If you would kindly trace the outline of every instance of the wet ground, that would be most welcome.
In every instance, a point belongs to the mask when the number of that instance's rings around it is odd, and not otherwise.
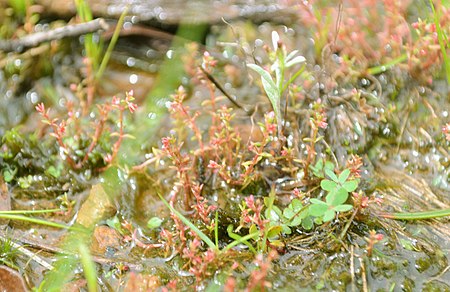
[[[316,152],[343,168],[351,154],[358,154],[362,159],[360,190],[370,197],[383,198],[382,205],[373,204],[356,217],[339,219],[311,230],[297,228],[291,235],[281,238],[284,244],[266,277],[271,290],[295,291],[301,288],[306,290],[371,291],[450,291],[450,222],[448,217],[427,220],[401,221],[384,218],[382,214],[450,209],[450,147],[442,133],[442,126],[449,122],[450,94],[448,84],[437,72],[431,83],[404,63],[374,74],[366,73],[380,62],[364,68],[364,62],[370,63],[367,50],[363,61],[347,68],[338,59],[347,53],[357,60],[358,54],[343,47],[331,53],[325,44],[318,55],[317,23],[308,26],[304,19],[266,22],[278,7],[265,3],[256,6],[216,2],[227,9],[225,24],[214,14],[199,13],[206,18],[193,18],[206,23],[208,28],[197,44],[199,57],[205,49],[220,62],[213,76],[245,109],[234,108],[233,126],[241,129],[243,144],[259,135],[251,131],[253,121],[261,122],[270,105],[245,63],[267,63],[265,45],[271,46],[271,31],[278,30],[287,48],[299,50],[306,59],[306,71],[310,74],[298,82],[302,89],[287,109],[285,135],[298,150],[298,159],[305,159],[311,103],[319,98],[325,102],[328,126],[324,134],[324,142],[316,145]],[[56,113],[64,113],[68,101],[77,101],[76,92],[70,89],[70,84],[83,84],[86,75],[80,39],[66,39],[56,44],[45,44],[24,52],[0,55],[0,134],[2,138],[0,162],[3,175],[2,193],[10,197],[10,210],[50,209],[70,206],[68,212],[38,216],[62,224],[98,225],[91,236],[93,260],[97,263],[99,288],[106,291],[132,290],[134,283],[146,283],[148,290],[163,286],[176,279],[180,290],[195,289],[213,291],[225,289],[225,280],[230,274],[237,280],[236,287],[244,289],[255,266],[254,256],[242,245],[224,258],[216,271],[199,283],[186,269],[182,258],[163,248],[144,248],[135,242],[126,240],[112,220],[133,224],[138,238],[148,243],[159,243],[158,233],[145,227],[148,219],[156,216],[169,221],[170,213],[157,195],[167,197],[179,187],[180,181],[173,169],[162,163],[150,163],[140,168],[135,167],[154,157],[151,147],[161,147],[160,141],[176,126],[169,117],[166,107],[169,97],[181,82],[187,89],[189,97],[185,104],[194,112],[199,110],[198,127],[207,134],[212,123],[204,102],[211,96],[204,84],[190,80],[189,62],[198,57],[184,47],[188,40],[172,43],[182,10],[166,9],[158,5],[141,10],[137,3],[130,12],[139,16],[127,18],[124,27],[133,27],[133,33],[120,37],[104,76],[96,88],[97,102],[133,89],[139,109],[136,114],[127,116],[128,132],[137,138],[124,141],[118,157],[119,164],[99,174],[103,161],[93,158],[84,169],[70,172],[60,159],[54,140],[44,138],[46,130],[34,108],[42,101]],[[246,187],[218,183],[220,178],[212,174],[203,180],[206,198],[219,207],[221,245],[229,242],[226,232],[227,224],[239,224],[239,203],[250,194],[264,198],[275,188],[279,206],[289,205],[294,188],[313,193],[318,191],[302,181],[301,172],[262,163],[255,170],[262,179]],[[4,246],[7,237],[34,253],[45,262],[53,264],[57,253],[70,251],[70,236],[67,231],[10,219],[2,223],[1,239]],[[38,287],[50,267],[19,252],[14,262],[29,287]],[[103,6],[92,6],[100,16],[118,16],[121,5],[114,3]],[[367,240],[370,229],[384,236],[368,257]],[[87,290],[80,267],[75,261],[72,268],[77,276],[69,284]],[[186,130],[183,148],[186,153],[197,150],[198,144]],[[205,163],[193,161],[193,180],[200,179]],[[407,20],[416,18],[421,4],[414,3],[408,10]],[[153,24],[156,17],[165,34],[155,36]],[[234,107],[217,89],[218,103]],[[58,8],[59,15],[71,15],[74,10]],[[340,30],[349,29],[345,12]],[[229,260],[241,263],[237,269],[231,270]],[[92,113],[85,123],[92,123],[99,117]],[[36,1],[41,5],[51,5],[43,1]],[[92,156],[104,154],[101,149]]]

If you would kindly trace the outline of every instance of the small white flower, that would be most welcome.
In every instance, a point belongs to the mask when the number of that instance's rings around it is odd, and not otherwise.
[[[276,52],[278,48],[278,43],[280,40],[279,34],[275,31],[272,31],[272,42],[275,53]]]

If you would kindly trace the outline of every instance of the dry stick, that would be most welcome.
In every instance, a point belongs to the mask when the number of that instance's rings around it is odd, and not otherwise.
[[[366,269],[365,267],[363,258],[359,258],[360,263],[361,267],[361,274],[362,278],[363,292],[368,292],[367,280],[366,275]]]
[[[450,265],[447,266],[447,267],[442,270],[439,274],[427,280],[425,283],[429,283],[429,282],[437,280],[441,277],[450,269]]]
[[[352,244],[350,248],[351,254],[350,264],[351,280],[351,290],[352,292],[356,292],[355,279],[354,259],[354,247]]]
[[[71,25],[67,25],[63,27],[58,28],[43,32],[34,33],[34,34],[27,35],[19,39],[7,40],[0,40],[0,50],[6,52],[16,51],[21,52],[26,48],[38,46],[41,43],[53,40],[58,40],[67,37],[72,37],[85,34],[94,32],[100,30],[107,30],[109,27],[105,20],[101,18],[97,19],[83,23]]]
[[[202,72],[207,78],[207,79],[215,85],[225,96],[225,97],[237,107],[247,113],[249,116],[253,114],[253,112],[248,110],[242,106],[232,97],[228,94],[218,81],[201,66],[199,66],[199,67]]]
[[[348,230],[348,229],[353,221],[360,208],[361,207],[356,207],[350,219],[345,226],[339,237],[340,240],[343,240],[343,238],[347,232]]]
[[[171,41],[179,36],[173,36],[175,35],[154,28],[137,25],[134,25],[129,28],[120,30],[120,37],[127,36],[135,36],[146,37],[156,39],[161,39]],[[102,34],[103,39],[108,40],[112,38],[116,25],[112,25],[110,29]]]

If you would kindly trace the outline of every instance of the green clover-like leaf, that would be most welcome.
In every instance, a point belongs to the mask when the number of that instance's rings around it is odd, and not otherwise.
[[[311,217],[307,217],[303,220],[302,221],[302,226],[305,230],[309,230],[312,229],[313,225],[313,221],[312,221]]]
[[[302,221],[302,218],[299,216],[295,216],[289,224],[289,226],[293,226],[292,227],[300,225]]]
[[[330,209],[326,211],[323,216],[323,222],[328,222],[334,219],[336,215],[336,212],[332,209]]]
[[[54,166],[50,166],[45,172],[52,176],[56,178],[59,178],[61,175],[61,169],[59,168],[55,168]]]
[[[11,169],[13,170],[9,169],[4,170],[3,174],[4,180],[4,181],[8,183],[12,181],[15,176],[17,172],[17,169],[15,168]]]
[[[289,205],[288,207],[283,210],[283,214],[284,218],[288,219],[288,225],[291,226],[299,226],[303,218],[305,218],[308,214],[307,209],[303,207],[302,202],[298,199],[294,199]]]
[[[320,217],[324,215],[324,214],[328,209],[329,206],[324,202],[316,199],[311,199],[312,204],[310,205],[309,210],[309,214],[316,217]]]
[[[329,161],[326,161],[324,167],[324,169],[328,169],[332,171],[333,171],[335,167],[333,163]]]
[[[294,212],[296,212],[300,211],[303,207],[303,206],[300,200],[298,199],[293,199],[290,204],[289,206],[291,209],[291,205]]]
[[[343,188],[339,188],[338,190],[332,193],[330,193],[327,195],[326,200],[327,204],[331,206],[337,206],[342,204],[345,203],[348,198],[348,192]]]
[[[292,209],[288,207],[283,210],[283,216],[288,219],[290,220],[291,219],[295,216],[296,212]]]
[[[342,184],[343,188],[348,192],[353,192],[357,187],[359,182],[357,181],[359,180],[352,180],[348,181]]]
[[[310,165],[309,167],[312,171],[315,177],[323,178],[323,174],[321,173],[323,169],[323,160],[321,159],[319,159],[315,165]]]
[[[321,181],[321,188],[326,191],[330,191],[329,192],[333,190],[337,187],[337,183],[333,181],[326,179],[325,179]]]
[[[280,209],[276,206],[272,206],[272,208],[270,214],[269,213],[269,209],[266,209],[265,212],[265,217],[271,221],[274,222],[279,221],[282,216],[282,213]]]
[[[330,178],[335,182],[338,183],[339,181],[338,177],[336,175],[333,170],[326,168],[325,171],[326,175]]]
[[[350,170],[348,169],[344,169],[346,170],[342,171],[338,178],[339,182],[341,185],[345,183],[348,178],[350,174]]]
[[[267,238],[274,238],[278,236],[279,236],[279,235],[282,231],[283,230],[281,226],[279,225],[274,226],[270,227],[267,234]]]
[[[346,204],[342,204],[344,205],[339,205],[334,207],[333,209],[337,212],[346,212],[352,209],[353,207],[352,205]]]
[[[325,203],[325,202],[315,198],[311,198],[313,199],[310,199],[310,202],[313,204],[323,205],[327,205],[327,203]]]
[[[292,233],[292,232],[289,226],[285,224],[283,224],[281,225],[282,229],[282,233],[285,234],[287,234],[288,235]]]

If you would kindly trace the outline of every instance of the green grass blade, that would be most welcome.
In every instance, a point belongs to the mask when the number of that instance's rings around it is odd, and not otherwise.
[[[98,58],[100,54],[101,48],[101,44],[95,42],[92,33],[84,35],[85,40],[84,40],[86,55],[90,60],[94,69],[97,70],[98,66]],[[75,0],[75,4],[77,12],[77,14],[82,22],[87,22],[93,20],[93,15],[88,3],[84,0]]]
[[[307,66],[303,65],[288,81],[289,82],[285,83],[281,91],[283,93],[288,87],[291,84],[303,73],[306,67]]]
[[[230,224],[227,229],[228,234],[230,238],[236,240],[226,246],[222,251],[224,252],[241,243],[245,244],[252,252],[256,254],[257,253],[255,249],[248,241],[248,239],[256,239],[259,234],[259,231],[247,235],[243,237],[235,233],[233,233],[233,225]],[[250,238],[246,237],[250,236]]]
[[[259,236],[259,231],[255,231],[257,232],[254,232],[242,237],[238,235],[231,232],[235,240],[229,244],[224,248],[223,248],[221,252],[225,252],[224,253],[237,245],[242,243],[248,246],[250,250],[256,254],[257,252],[249,242],[248,244],[248,240],[253,239],[257,239]]]
[[[436,27],[436,31],[438,36],[439,45],[441,50],[442,55],[448,84],[450,85],[450,62],[449,57],[446,51],[446,44],[447,42],[445,41],[446,37],[440,25],[439,19],[440,17],[436,11],[434,6],[432,0],[429,0],[432,9],[434,21]]]
[[[380,216],[386,218],[390,219],[403,220],[413,220],[430,219],[448,216],[450,216],[450,209],[444,209],[442,210],[426,211],[422,212],[418,212],[406,213],[406,212],[387,214],[380,214]]]
[[[129,7],[126,7],[124,11],[122,13],[117,23],[115,30],[102,61],[99,69],[96,74],[95,79],[98,80],[101,78],[105,70],[110,58],[112,52],[115,46],[120,34],[120,32],[124,22],[124,19],[128,12]]]
[[[79,245],[79,250],[81,259],[81,263],[83,267],[83,269],[89,292],[96,292],[97,290],[97,274],[95,266],[95,264],[93,261],[89,251],[85,244],[80,242]]]
[[[29,217],[21,215],[9,214],[4,214],[2,211],[0,214],[0,218],[5,219],[16,220],[28,222],[45,226],[53,227],[57,228],[64,229],[78,230],[79,228],[62,224],[41,219]]]
[[[197,227],[192,223],[184,216],[179,212],[172,207],[162,196],[158,194],[158,195],[162,201],[170,210],[173,213],[188,227],[195,233],[212,249],[218,251],[218,249],[214,243],[215,242],[212,242],[210,238]]]
[[[219,248],[218,237],[218,211],[216,211],[215,214],[214,230],[215,240],[215,244],[217,249]]]
[[[367,73],[371,75],[376,75],[384,72],[398,64],[404,62],[406,59],[407,61],[407,56],[405,53],[397,58],[390,61],[384,64],[374,67],[367,69]]]
[[[66,211],[66,209],[60,209],[54,208],[56,209],[33,210],[14,210],[4,211],[0,211],[0,214],[33,214],[50,213],[57,212]]]

